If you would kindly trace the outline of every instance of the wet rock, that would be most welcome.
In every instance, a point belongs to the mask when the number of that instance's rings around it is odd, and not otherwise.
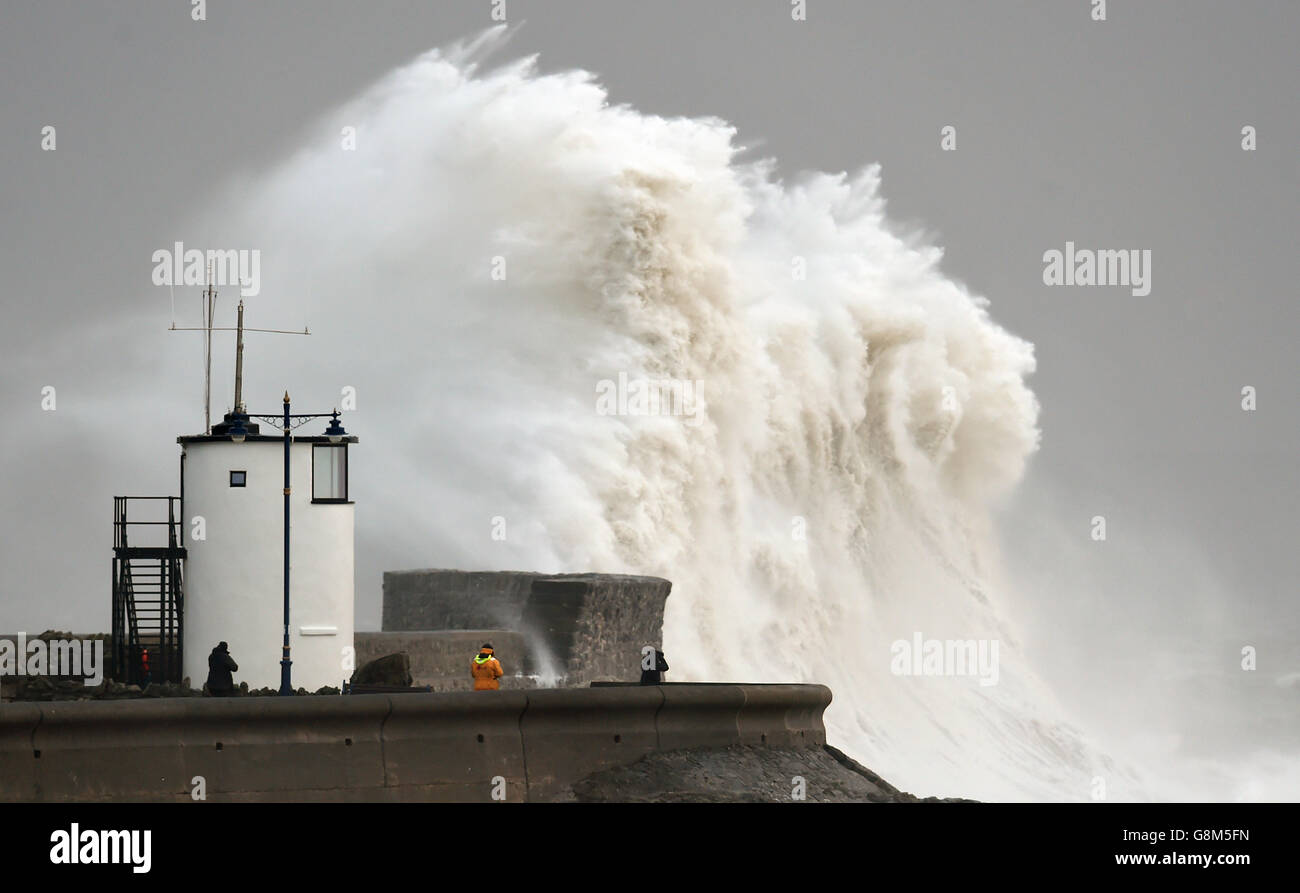
[[[350,680],[351,684],[408,687],[414,683],[410,670],[410,656],[405,652],[399,652],[375,659],[355,670]]]
[[[652,753],[633,763],[596,772],[561,791],[554,799],[583,802],[845,802],[868,803],[915,802],[960,802],[916,797],[890,785],[874,773],[831,747],[801,749],[760,746],[736,746],[713,749],[698,748]]]

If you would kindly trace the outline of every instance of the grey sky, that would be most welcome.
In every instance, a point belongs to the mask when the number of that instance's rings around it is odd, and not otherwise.
[[[597,73],[613,100],[656,115],[718,115],[738,128],[738,142],[778,159],[782,174],[880,164],[892,219],[945,247],[944,271],[990,299],[993,318],[1036,345],[1044,445],[1004,518],[1004,553],[1025,590],[1019,610],[1046,672],[1070,704],[1103,725],[1114,704],[1151,696],[1158,684],[1122,685],[1146,647],[1186,656],[1195,681],[1168,696],[1184,708],[1171,723],[1217,755],[1245,745],[1229,729],[1295,752],[1299,690],[1274,681],[1300,669],[1297,537],[1297,307],[1295,277],[1300,9],[1292,2],[1109,2],[1107,22],[1090,21],[1091,2],[837,2],[808,0],[808,22],[791,22],[788,2],[507,2],[514,55],[540,53],[543,71],[580,67]],[[0,630],[109,627],[110,495],[175,491],[177,427],[170,407],[193,396],[198,342],[161,331],[171,316],[165,292],[147,283],[151,250],[185,236],[176,229],[216,187],[289,155],[312,120],[419,53],[489,26],[492,2],[211,2],[206,22],[194,22],[183,0],[100,4],[10,1],[0,10],[0,105],[4,120],[0,256],[5,274],[2,377],[6,510],[0,537]],[[1154,287],[1144,298],[1121,288],[1045,288],[1042,255],[1070,239],[1081,247],[1151,249]],[[1046,515],[1058,521],[1085,562],[1086,579],[1052,582]],[[377,628],[381,558],[358,561],[358,628]],[[1240,644],[1260,647],[1259,678],[1234,674]],[[1089,520],[1100,513],[1109,523],[1107,544],[1089,541]],[[157,413],[137,392],[124,415],[124,389],[158,389]],[[59,412],[41,412],[40,389],[58,386]],[[940,151],[940,127],[957,127],[957,151]],[[57,127],[57,152],[40,151],[42,126]],[[1241,151],[1242,126],[1258,127],[1258,150]],[[1240,390],[1257,387],[1258,411],[1242,411]],[[1077,684],[1081,673],[1109,680],[1098,687]]]

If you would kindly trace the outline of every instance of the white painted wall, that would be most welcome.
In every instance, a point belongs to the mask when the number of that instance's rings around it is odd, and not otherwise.
[[[239,668],[234,681],[246,681],[250,688],[279,687],[283,622],[283,443],[249,441],[239,444],[223,441],[184,444],[184,506],[188,555],[184,570],[184,673],[198,689],[207,679],[209,654],[218,641],[226,641]],[[343,666],[345,650],[353,647],[354,601],[354,506],[350,504],[312,504],[312,444],[296,442],[291,445],[291,591],[290,635],[293,686],[314,690],[324,685],[338,686],[349,673]],[[248,484],[242,489],[229,487],[230,470],[246,470]],[[193,519],[204,518],[206,539],[195,541]]]

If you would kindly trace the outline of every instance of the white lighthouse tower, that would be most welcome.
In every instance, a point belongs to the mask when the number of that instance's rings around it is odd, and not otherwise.
[[[242,398],[242,302],[236,353],[235,409],[205,433],[176,438],[181,447],[181,515],[187,525],[183,593],[183,672],[198,688],[207,677],[209,653],[221,641],[239,666],[234,679],[253,688],[281,688],[283,661],[290,657],[292,687],[312,691],[324,685],[340,686],[352,657],[354,622],[354,506],[349,489],[350,446],[358,439],[343,432],[337,413],[291,414],[288,392],[281,407],[273,404],[246,412]]]

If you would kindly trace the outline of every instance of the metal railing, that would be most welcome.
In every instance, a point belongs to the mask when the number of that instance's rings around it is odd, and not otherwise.
[[[183,661],[183,610],[182,563],[185,556],[180,525],[179,497],[114,497],[114,547],[112,587],[113,601],[113,675],[119,681],[137,684],[157,682],[181,682]],[[142,503],[146,521],[128,516],[133,503]],[[152,504],[166,502],[166,520],[161,519],[161,507]]]

